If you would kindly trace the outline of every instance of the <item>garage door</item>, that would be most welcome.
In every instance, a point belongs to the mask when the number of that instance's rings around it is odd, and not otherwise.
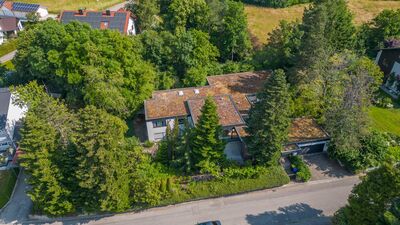
[[[310,154],[323,152],[323,151],[325,144],[315,144],[317,145],[304,146],[301,148],[305,151],[302,152],[305,154]]]

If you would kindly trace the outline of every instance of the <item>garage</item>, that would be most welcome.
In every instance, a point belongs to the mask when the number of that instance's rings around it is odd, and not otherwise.
[[[317,144],[304,145],[300,146],[302,150],[302,154],[311,154],[320,153],[324,151],[325,145],[327,143],[315,143]]]

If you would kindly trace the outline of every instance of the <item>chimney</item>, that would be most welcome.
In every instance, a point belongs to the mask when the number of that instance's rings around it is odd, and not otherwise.
[[[84,14],[84,10],[85,9],[81,8],[79,10],[79,15],[83,15]]]
[[[106,10],[106,14],[107,16],[111,16],[111,11],[110,10]]]

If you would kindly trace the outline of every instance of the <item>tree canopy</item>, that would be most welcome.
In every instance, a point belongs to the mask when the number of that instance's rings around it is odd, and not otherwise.
[[[143,100],[150,96],[153,89],[156,74],[151,64],[143,60],[141,56],[141,44],[136,41],[115,31],[105,30],[93,30],[87,25],[75,22],[64,25],[50,20],[39,24],[33,28],[21,33],[17,56],[14,61],[19,82],[23,83],[34,80],[45,84],[50,91],[62,94],[68,103],[79,107],[86,105],[92,105],[124,118],[131,115],[142,105]]]

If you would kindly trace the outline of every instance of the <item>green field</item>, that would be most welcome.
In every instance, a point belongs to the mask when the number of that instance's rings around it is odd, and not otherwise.
[[[245,8],[247,14],[250,32],[257,38],[259,43],[266,43],[268,34],[270,32],[278,25],[280,20],[287,20],[291,21],[302,18],[303,11],[307,4],[299,5],[286,8],[277,9],[247,5]],[[354,20],[357,25],[370,20],[376,16],[380,12],[384,9],[400,9],[400,1],[359,0],[348,0],[348,5],[350,9],[354,15]]]
[[[63,10],[76,10],[80,8],[86,8],[89,10],[102,10],[114,5],[124,2],[124,0],[14,0],[20,2],[33,3],[40,4],[44,6],[48,7],[48,11],[51,13],[58,13]]]
[[[398,108],[391,109],[381,108],[374,106],[370,108],[369,113],[371,119],[372,127],[372,128],[377,130],[392,133],[398,135],[400,135],[400,109]]]
[[[12,170],[0,171],[0,208],[1,208],[8,202],[9,198],[12,193],[17,177],[18,171],[18,169],[14,169],[16,170]]]

